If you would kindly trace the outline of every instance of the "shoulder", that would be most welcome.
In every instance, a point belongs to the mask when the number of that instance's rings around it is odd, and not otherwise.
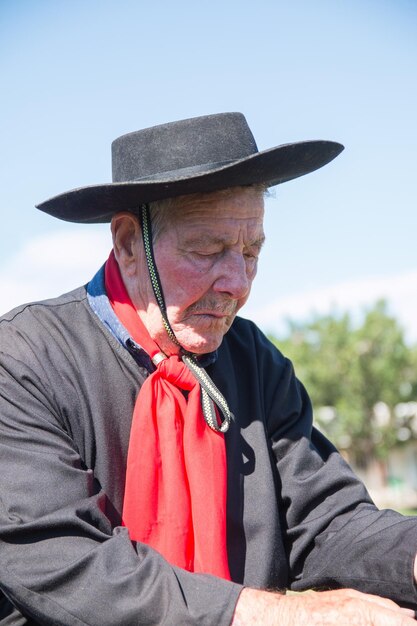
[[[51,314],[70,314],[70,310],[79,304],[86,301],[86,288],[83,286],[72,291],[51,299],[26,303],[19,306],[4,314],[0,318],[0,328],[4,328],[10,325],[15,325],[24,324],[30,317],[41,318],[46,315]]]
[[[241,317],[236,317],[230,329],[224,338],[221,348],[226,349],[237,355],[238,354],[245,358],[249,358],[253,361],[274,364],[285,368],[288,361],[285,357],[279,350],[268,338],[254,322]]]
[[[292,378],[294,373],[292,364],[278,349],[259,328],[255,323],[243,318],[237,317],[223,340],[218,352],[218,367],[223,371],[227,372],[228,377],[231,378],[231,372],[235,372],[236,378],[242,384],[256,384],[268,394],[273,393],[282,381]]]
[[[280,436],[285,432],[291,432],[310,436],[312,424],[312,415],[310,399],[303,385],[295,375],[293,365],[253,322],[237,317],[235,322],[226,337],[232,346],[231,351],[234,356],[235,367],[239,370],[240,380],[243,371],[247,370],[250,374],[244,380],[247,387],[252,384],[251,379],[256,381],[256,385],[262,390],[263,402],[265,413],[268,433],[273,437]]]
[[[0,317],[0,353],[11,355],[26,362],[25,354],[32,353],[40,358],[42,354],[50,353],[52,346],[59,347],[64,351],[72,337],[77,343],[85,341],[98,326],[87,301],[86,288],[81,287],[55,298],[23,304]]]

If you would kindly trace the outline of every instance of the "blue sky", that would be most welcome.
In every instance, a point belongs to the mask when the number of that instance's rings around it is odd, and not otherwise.
[[[417,123],[417,2],[401,0],[303,0],[213,1],[209,3],[127,0],[2,0],[0,7],[1,142],[0,161],[0,312],[24,301],[51,296],[87,281],[106,255],[111,243],[107,226],[79,226],[57,221],[34,209],[35,204],[67,189],[111,180],[110,142],[120,134],[167,121],[222,111],[243,111],[261,148],[304,139],[334,139],[347,148],[332,164],[313,174],[278,187],[267,201],[266,242],[252,296],[244,311],[266,330],[282,331],[285,316],[304,318],[313,310],[358,310],[384,295],[412,338],[417,340],[417,210],[416,169]]]

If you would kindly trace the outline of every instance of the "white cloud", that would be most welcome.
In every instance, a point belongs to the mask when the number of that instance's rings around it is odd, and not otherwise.
[[[390,312],[396,316],[405,329],[409,340],[417,341],[417,270],[412,270],[393,275],[370,277],[345,282],[280,298],[262,307],[258,307],[253,303],[247,306],[244,314],[259,324],[262,328],[280,333],[285,329],[285,320],[289,318],[296,320],[306,320],[314,314],[324,314],[334,311],[338,312],[350,311],[354,314],[362,311],[364,307],[372,306],[378,299],[384,298],[388,301]]]
[[[68,232],[58,232],[34,238],[19,250],[16,255],[3,264],[0,270],[0,314],[5,312],[21,303],[36,300],[52,297],[72,289],[88,281],[106,259],[111,248],[111,239],[109,233],[81,229]]]

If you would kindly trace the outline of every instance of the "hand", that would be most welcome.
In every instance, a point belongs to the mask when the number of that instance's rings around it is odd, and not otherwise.
[[[397,604],[387,599],[349,589],[321,592],[311,592],[300,595],[285,595],[252,589],[244,588],[240,595],[235,611],[231,626],[306,626],[374,626],[415,626],[414,611],[400,608]]]

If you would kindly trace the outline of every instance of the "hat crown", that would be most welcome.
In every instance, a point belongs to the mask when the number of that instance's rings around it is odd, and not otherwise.
[[[112,166],[113,182],[124,182],[142,180],[156,180],[164,174],[175,171],[178,178],[178,170],[186,171],[203,168],[208,170],[221,164],[245,158],[258,152],[255,140],[242,113],[223,113],[192,118],[161,125],[126,134],[112,141]]]

